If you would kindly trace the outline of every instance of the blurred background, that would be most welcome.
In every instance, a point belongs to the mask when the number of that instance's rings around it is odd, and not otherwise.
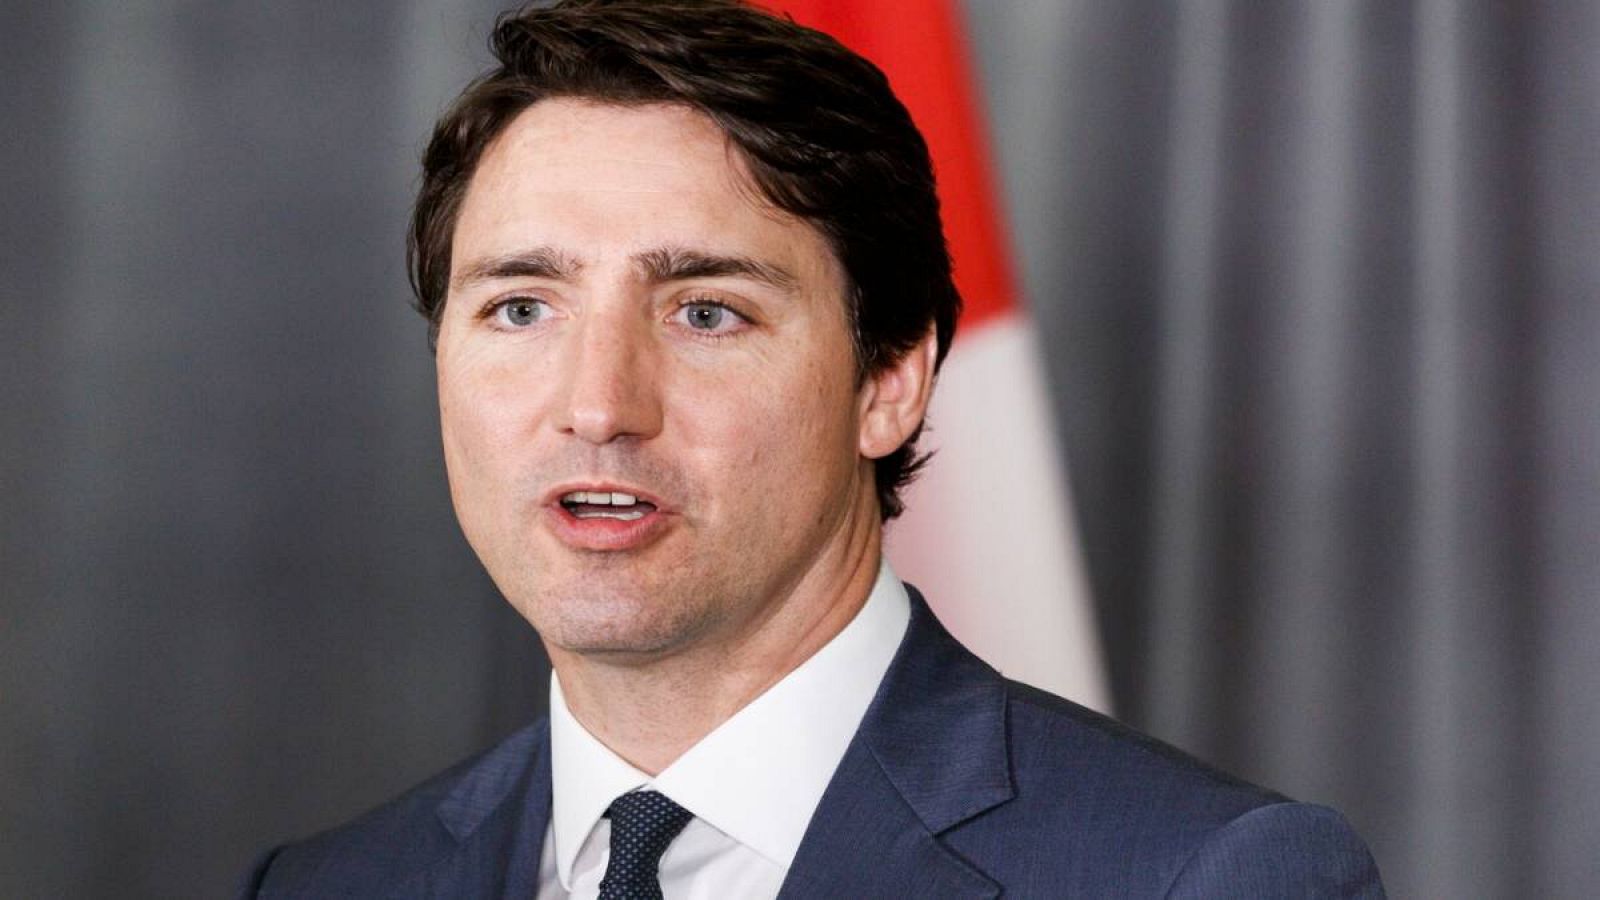
[[[1593,3],[969,0],[963,6],[1023,295],[1040,334],[1076,538],[1118,717],[1248,778],[1342,809],[1368,840],[1396,897],[1593,897],[1600,893],[1600,7]],[[0,5],[0,434],[0,897],[208,897],[225,895],[258,850],[341,821],[526,722],[545,706],[545,663],[533,634],[500,599],[456,530],[443,478],[425,327],[407,305],[401,244],[423,138],[444,103],[488,61],[483,40],[500,2],[68,0]]]

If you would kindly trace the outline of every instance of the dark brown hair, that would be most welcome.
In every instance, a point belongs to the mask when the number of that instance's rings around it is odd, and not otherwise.
[[[500,16],[489,42],[499,64],[467,86],[436,126],[423,158],[423,173],[408,241],[408,269],[419,309],[430,321],[430,345],[436,338],[447,292],[455,225],[462,200],[483,151],[519,113],[544,98],[575,97],[616,104],[676,103],[710,117],[742,152],[757,187],[769,202],[813,225],[827,237],[845,272],[858,378],[876,373],[900,359],[933,327],[941,363],[953,337],[961,302],[953,282],[927,146],[878,68],[822,33],[732,0],[565,0],[552,6],[527,8]],[[903,446],[875,463],[876,488],[882,516],[891,519],[904,509],[897,493],[927,460],[914,451],[920,428]]]

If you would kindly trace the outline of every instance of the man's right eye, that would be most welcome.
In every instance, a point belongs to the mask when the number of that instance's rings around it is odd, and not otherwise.
[[[548,314],[548,305],[545,301],[529,298],[515,298],[500,303],[495,311],[495,317],[498,323],[509,328],[523,328],[535,324]]]

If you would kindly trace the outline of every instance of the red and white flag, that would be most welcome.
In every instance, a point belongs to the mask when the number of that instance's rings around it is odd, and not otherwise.
[[[963,23],[952,0],[767,0],[766,4],[834,37],[880,66],[925,136],[933,156],[956,281],[966,304],[956,340],[941,372],[921,446],[937,451],[933,461],[906,492],[907,512],[888,527],[888,554],[899,576],[923,587],[938,616],[964,644],[1008,676],[1108,712],[1110,703],[1101,649],[1053,432],[1035,332],[1018,296],[990,169],[984,117],[979,113]]]

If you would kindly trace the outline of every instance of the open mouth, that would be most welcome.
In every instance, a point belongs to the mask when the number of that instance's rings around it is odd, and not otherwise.
[[[654,505],[633,495],[620,492],[573,491],[563,495],[560,499],[561,507],[578,519],[606,518],[622,521],[635,521],[656,510]]]

